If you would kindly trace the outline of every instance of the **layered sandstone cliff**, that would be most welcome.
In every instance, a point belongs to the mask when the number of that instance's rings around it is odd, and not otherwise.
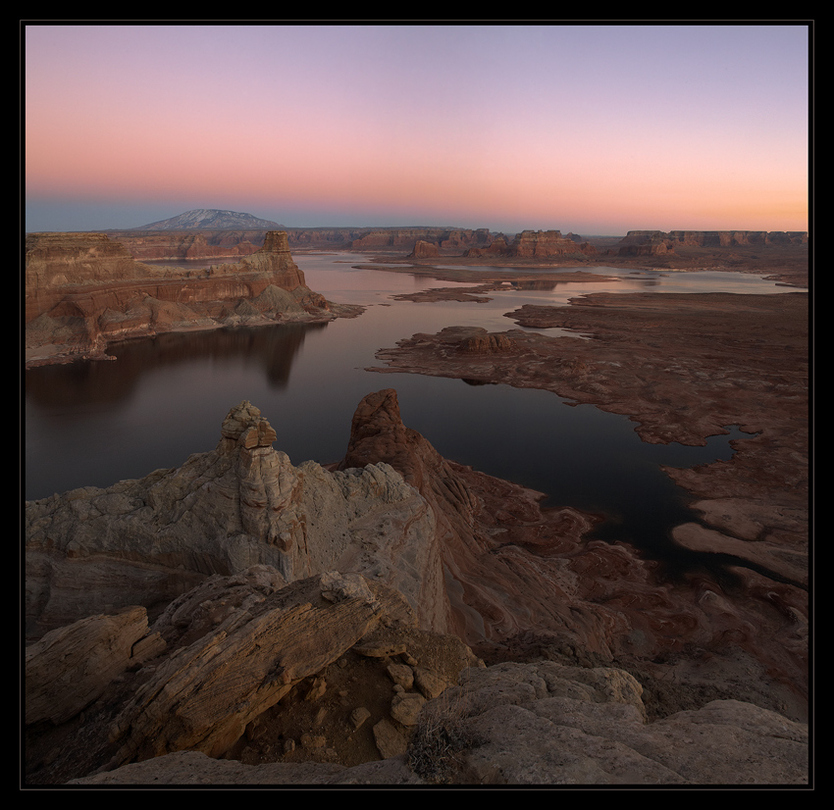
[[[241,258],[240,263],[215,265],[202,269],[155,266],[136,261],[122,243],[112,241],[106,234],[84,233],[39,233],[26,236],[25,303],[25,344],[27,365],[105,356],[107,346],[111,341],[175,331],[208,329],[239,325],[260,325],[289,321],[329,320],[335,317],[358,315],[360,308],[335,305],[307,287],[303,273],[293,261],[285,232],[268,232],[258,252]]]
[[[424,258],[436,255],[493,256],[521,258],[560,258],[571,254],[593,256],[600,251],[588,241],[572,233],[564,235],[558,230],[525,230],[511,238],[490,232],[487,228],[474,229],[427,227],[393,228],[340,227],[284,228],[291,248],[387,251],[418,251],[414,258]],[[269,230],[250,227],[152,230],[147,226],[143,228],[106,232],[111,239],[123,243],[133,257],[140,261],[156,260],[181,261],[217,258],[234,258],[252,254],[261,247]],[[787,247],[808,245],[808,232],[726,231],[678,230],[666,232],[655,230],[630,230],[614,249],[622,257],[664,255],[678,247],[724,249],[739,247]]]
[[[596,254],[596,248],[588,242],[582,242],[574,234],[563,235],[559,230],[524,230],[508,242],[504,237],[495,239],[490,245],[483,247],[476,246],[466,252],[466,256],[472,257],[496,255],[526,260],[547,259],[581,255],[590,256]]]
[[[106,233],[110,238],[123,244],[132,256],[139,261],[159,260],[174,261],[236,257],[253,254],[263,245],[267,231],[259,230],[181,231],[177,232],[133,229],[129,231],[113,231]]]
[[[488,245],[491,240],[489,230],[485,228],[473,229],[415,228],[386,228],[372,229],[354,238],[350,243],[350,248],[356,250],[372,250],[401,249],[410,251],[414,249],[418,241],[433,245],[440,251],[461,251],[469,248]]]
[[[674,251],[675,247],[726,248],[743,246],[770,247],[802,246],[808,243],[808,232],[724,231],[679,230],[669,232],[646,230],[630,230],[621,242],[617,253],[622,256],[661,255]]]

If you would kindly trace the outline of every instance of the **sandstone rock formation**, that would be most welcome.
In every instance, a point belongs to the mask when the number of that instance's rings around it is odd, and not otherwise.
[[[507,237],[503,235],[500,235],[491,241],[489,245],[485,247],[473,247],[468,249],[464,255],[468,258],[476,258],[484,256],[509,256],[511,253]]]
[[[807,246],[808,236],[807,232],[724,231],[705,231],[677,230],[668,232],[640,230],[630,230],[621,242],[617,253],[622,256],[661,255],[674,251],[676,246],[720,248],[727,248],[741,246]]]
[[[624,257],[647,256],[662,256],[674,250],[674,242],[669,235],[659,231],[631,231],[622,239],[618,249],[618,255]]]
[[[332,572],[287,584],[279,571],[259,564],[230,577],[214,576],[175,600],[150,628],[144,610],[136,607],[107,616],[92,616],[55,630],[27,649],[26,725],[29,745],[28,770],[36,780],[50,781],[185,750],[201,751],[212,757],[238,757],[269,729],[299,746],[299,755],[321,760],[337,749],[344,764],[380,759],[392,744],[402,754],[420,706],[457,681],[460,670],[481,664],[460,641],[418,628],[416,616],[400,593],[355,574]],[[48,754],[58,739],[68,736],[75,742],[87,737],[95,738],[90,746],[70,744]],[[299,761],[294,745],[283,745],[286,761]],[[352,741],[343,741],[345,720],[353,725]],[[311,724],[308,708],[319,718]],[[323,723],[326,706],[332,715]],[[112,652],[89,656],[98,649]]]
[[[378,355],[392,370],[548,389],[567,398],[631,416],[645,441],[698,444],[735,423],[750,434],[732,460],[688,469],[667,469],[669,475],[694,496],[694,506],[704,521],[676,527],[673,539],[683,548],[723,555],[738,582],[728,589],[696,573],[685,585],[667,589],[653,581],[649,565],[636,562],[625,546],[597,548],[590,542],[570,558],[569,570],[579,573],[574,596],[581,594],[586,615],[605,625],[603,605],[631,629],[589,632],[594,639],[614,639],[613,657],[662,655],[661,649],[682,653],[688,644],[722,655],[729,669],[740,650],[768,674],[767,679],[801,714],[808,690],[808,440],[807,297],[799,293],[780,296],[591,294],[567,307],[522,308],[510,315],[524,324],[566,327],[585,337],[552,337],[514,329],[504,334],[506,350],[472,353],[473,338],[483,344],[500,338],[478,329],[447,328],[435,335],[419,334]],[[498,574],[461,576],[461,581],[496,582],[510,573],[506,566]],[[534,577],[549,569],[536,566],[536,575],[524,577],[527,594],[546,590]],[[497,563],[496,556],[510,553],[503,543],[499,550],[481,560]],[[661,628],[667,620],[676,626],[674,641]],[[628,649],[622,640],[639,638],[644,647]],[[621,570],[610,579],[592,571],[595,553],[596,572]],[[553,628],[553,623],[538,616],[539,626]],[[547,552],[547,565],[556,565],[556,555]],[[508,585],[503,590],[511,594],[522,585]],[[642,605],[632,613],[625,605]]]
[[[136,229],[107,231],[110,238],[123,244],[134,258],[141,261],[154,260],[184,260],[242,256],[254,253],[262,246],[267,233],[277,229],[286,233],[291,248],[321,248],[345,250],[413,250],[420,242],[442,254],[460,253],[472,247],[488,245],[492,238],[488,229],[455,229],[435,227],[393,228],[288,228],[265,222],[257,228],[258,220],[253,217],[236,225],[233,221],[228,221],[225,226],[199,226],[199,230],[188,229],[186,217],[182,215],[171,220],[148,225]]]
[[[538,231],[526,230],[518,234],[510,246],[511,253],[520,258],[544,258],[566,254],[574,254],[578,253],[591,254],[596,253],[595,248],[587,243],[579,243],[569,236],[563,236],[559,230]]]
[[[108,342],[175,331],[210,329],[241,324],[260,325],[291,321],[329,320],[335,317],[355,317],[362,308],[335,305],[307,288],[303,274],[292,259],[285,232],[268,232],[260,250],[236,264],[218,264],[202,270],[152,266],[134,260],[123,244],[111,241],[105,234],[28,234],[26,242],[25,303],[25,344],[27,365],[66,361],[77,357],[104,357]]]
[[[323,248],[368,251],[415,250],[419,243],[424,243],[423,250],[436,250],[438,255],[446,255],[463,252],[472,245],[489,244],[492,238],[488,229],[455,229],[435,227],[416,227],[412,228],[286,228],[290,247],[307,248]]]
[[[739,600],[725,593],[721,585],[700,574],[677,586],[656,577],[656,564],[642,559],[630,545],[587,539],[597,519],[569,507],[542,510],[541,495],[442,458],[427,440],[401,423],[395,392],[389,389],[367,396],[357,410],[344,466],[386,461],[419,490],[435,510],[455,633],[486,659],[492,654],[504,656],[539,640],[602,662],[630,662],[645,673],[655,670],[652,661],[674,656],[683,662],[693,656],[694,663],[681,663],[676,678],[707,677],[745,699],[762,700],[764,705],[804,716],[807,698],[807,596],[794,585],[771,582],[745,571],[747,593]],[[517,354],[503,351],[486,355],[490,360],[517,362]],[[751,692],[744,684],[754,671],[761,680]],[[471,352],[460,351],[471,371]]]
[[[439,247],[435,244],[420,239],[416,242],[412,251],[407,258],[426,258],[439,256]]]
[[[426,713],[426,726],[410,747],[410,762],[426,779],[470,784],[627,785],[667,784],[672,785],[806,784],[808,753],[807,726],[760,708],[733,700],[711,702],[696,711],[683,711],[647,724],[640,684],[623,671],[609,668],[579,668],[543,661],[535,664],[500,664],[484,669],[467,669],[459,686],[449,690]]]
[[[569,507],[542,510],[540,494],[444,459],[424,437],[402,424],[395,390],[387,389],[367,396],[356,409],[345,459],[332,472],[311,461],[293,467],[286,455],[270,447],[275,433],[248,402],[229,411],[216,450],[191,456],[182,466],[102,489],[84,488],[26,504],[26,632],[33,638],[82,616],[138,603],[155,615],[172,599],[214,573],[228,575],[260,563],[273,567],[289,582],[329,570],[360,573],[402,591],[424,628],[457,635],[483,657],[504,656],[544,642],[602,662],[628,662],[648,673],[668,655],[682,656],[681,679],[708,675],[733,693],[802,716],[807,698],[807,607],[805,594],[793,584],[764,581],[751,571],[744,574],[747,585],[741,598],[727,594],[719,583],[699,574],[677,586],[656,577],[656,564],[642,559],[629,544],[587,539],[597,519]],[[462,357],[512,358],[504,349],[490,354],[461,352]]]
[[[773,232],[741,230],[737,231],[707,231],[676,230],[668,232],[668,238],[677,243],[681,244],[703,246],[718,246],[725,247],[743,245],[759,245],[764,246],[787,245],[807,245],[808,239],[808,233],[804,231],[793,231],[789,232],[777,231]]]
[[[351,240],[349,247],[354,250],[380,250],[403,249],[413,251],[418,242],[424,242],[428,245],[434,245],[439,251],[454,251],[458,252],[474,247],[487,245],[491,240],[489,229],[457,229],[412,227],[414,228],[384,228],[370,229]]]
[[[756,656],[761,630],[784,642],[804,610],[789,590],[769,583],[774,613],[721,592],[719,585],[702,577],[679,589],[655,580],[653,569],[627,546],[585,539],[594,519],[568,508],[542,511],[538,494],[446,460],[420,435],[401,422],[396,392],[389,388],[369,395],[357,406],[345,459],[332,471],[310,461],[296,467],[271,446],[277,436],[267,420],[247,401],[229,411],[216,450],[192,456],[180,467],[102,489],[86,488],[26,504],[27,622],[34,640],[27,653],[27,774],[42,785],[78,778],[113,784],[145,780],[211,784],[228,780],[360,784],[711,783],[715,781],[801,783],[807,779],[805,725],[798,723],[785,661]],[[484,668],[477,656],[504,663]]]
[[[156,471],[141,479],[123,481],[105,489],[83,488],[26,504],[27,589],[26,598],[27,633],[36,635],[84,615],[135,604],[157,609],[208,575],[233,573],[261,563],[275,567],[288,582],[330,569],[362,571],[405,592],[426,627],[446,629],[447,609],[434,534],[434,518],[420,494],[386,463],[330,473],[311,460],[294,467],[285,453],[272,448],[276,433],[255,407],[245,401],[230,411],[222,426],[220,439],[214,451],[192,455],[180,468]]]
[[[805,785],[809,782],[807,725],[737,699],[706,701],[698,708],[650,718],[641,683],[622,669],[545,660],[484,666],[458,639],[422,630],[402,594],[357,575],[330,572],[287,585],[277,571],[261,564],[229,577],[214,576],[175,600],[150,628],[142,608],[84,619],[53,632],[27,650],[26,731],[26,775],[32,784],[117,785],[426,785]],[[113,652],[88,658],[91,651],[108,649]]]
[[[572,233],[565,236],[558,230],[537,231],[524,230],[508,243],[506,238],[496,239],[488,246],[474,246],[467,251],[466,256],[473,257],[495,255],[525,260],[540,260],[556,258],[593,256],[596,252],[596,248],[588,242],[581,242]]]
[[[200,637],[174,651],[116,716],[109,738],[120,746],[111,760],[112,765],[184,749],[200,750],[215,757],[225,753],[243,734],[247,725],[283,698],[301,681],[322,671],[374,630],[381,617],[402,609],[398,593],[373,593],[362,576],[333,574],[311,580],[301,580],[279,590],[255,595],[220,619]],[[396,604],[386,610],[381,603],[387,598]]]
[[[80,619],[70,625],[52,630],[25,650],[25,715],[27,724],[36,724],[46,720],[57,725],[76,716],[102,695],[112,682],[130,668],[159,652],[165,645],[160,636],[148,636],[147,613],[143,607],[130,607],[109,615],[95,615]]]

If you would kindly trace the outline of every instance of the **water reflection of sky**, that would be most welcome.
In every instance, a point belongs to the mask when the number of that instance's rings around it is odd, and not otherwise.
[[[695,293],[712,292],[746,294],[775,294],[798,289],[786,287],[761,276],[723,271],[678,272],[665,270],[636,272],[627,269],[601,266],[556,269],[543,267],[540,273],[555,276],[561,272],[570,278],[577,272],[607,279],[584,282],[571,278],[563,282],[554,280],[552,289],[528,289],[506,285],[505,289],[483,293],[488,302],[435,302],[431,304],[407,302],[411,307],[422,307],[425,324],[414,331],[436,331],[448,325],[480,326],[491,331],[502,331],[519,326],[505,314],[524,305],[567,305],[571,299],[598,292],[615,293],[642,292],[673,293]],[[408,273],[367,267],[367,258],[358,254],[312,254],[294,256],[310,287],[332,300],[369,306],[391,302],[392,295],[439,288],[472,288],[478,281],[451,282]],[[566,330],[551,328],[543,331],[550,335],[577,335]],[[467,266],[466,270],[492,272],[497,268],[486,266]],[[531,273],[531,268],[501,268],[527,273]],[[438,269],[461,269],[455,265],[437,265]],[[406,310],[399,306],[397,318],[405,317]],[[410,332],[399,337],[410,337]]]
[[[498,385],[473,387],[460,380],[399,373],[379,374],[366,369],[381,366],[374,353],[418,332],[434,333],[450,325],[474,325],[501,331],[518,327],[504,315],[525,303],[560,304],[586,292],[635,290],[783,292],[789,290],[754,276],[712,272],[623,274],[624,281],[558,285],[554,291],[510,290],[490,294],[490,303],[455,302],[421,303],[394,300],[392,295],[434,287],[467,286],[410,274],[355,267],[366,257],[340,254],[307,254],[296,257],[310,287],[334,301],[367,305],[361,317],[321,323],[162,336],[123,343],[110,349],[118,361],[39,368],[26,372],[26,497],[42,497],[83,485],[107,486],[119,480],[143,476],[157,468],[180,466],[190,454],[212,449],[218,441],[220,425],[229,408],[246,398],[261,409],[279,433],[276,447],[287,452],[295,465],[310,458],[327,464],[344,456],[354,409],[365,394],[390,386],[398,391],[404,423],[426,436],[444,456],[548,493],[552,503],[618,515],[613,532],[646,548],[662,541],[667,527],[691,518],[682,493],[658,465],[687,466],[732,456],[728,440],[742,437],[736,432],[712,438],[707,447],[655,446],[641,442],[628,418],[589,406],[569,407],[553,393]],[[610,268],[594,270],[604,276]]]
[[[512,303],[523,295],[530,299],[524,303],[565,304],[572,298],[594,292],[647,292],[680,293],[716,292],[746,294],[765,294],[804,290],[785,286],[759,275],[715,270],[694,271],[654,270],[634,270],[605,266],[580,266],[555,268],[503,267],[499,270],[529,274],[538,272],[551,278],[554,287],[549,290],[522,290],[508,286],[505,292],[489,293]],[[294,254],[293,259],[303,271],[308,287],[336,301],[369,305],[388,299],[392,295],[438,288],[467,288],[478,284],[477,279],[462,282],[448,281],[402,271],[401,265],[394,271],[386,271],[384,264],[371,268],[369,256],[358,253],[321,251]],[[206,268],[214,264],[236,262],[234,258],[190,260],[183,265],[191,269]],[[570,277],[577,273],[600,277],[615,277],[615,281],[558,281],[559,274]],[[495,272],[494,266],[467,265],[462,268],[477,273]],[[436,264],[437,270],[460,270],[463,266]],[[154,260],[148,264],[172,264],[170,260]]]
[[[625,292],[629,291],[674,293],[691,292],[754,293],[760,294],[786,292],[786,287],[762,276],[726,271],[706,270],[702,271],[646,270],[637,271],[607,266],[582,267],[539,268],[539,272],[554,281],[553,291],[541,292],[541,298],[553,298],[552,303],[566,302],[567,298],[590,292]],[[575,272],[600,277],[615,277],[616,281],[595,281],[586,283],[569,280],[563,282],[558,280],[558,275],[573,276]],[[467,270],[478,272],[494,272],[496,268],[487,266],[466,266]],[[529,274],[535,272],[533,268],[500,268]],[[437,265],[438,269],[461,269],[453,265]],[[452,284],[437,283],[431,286],[457,286]]]

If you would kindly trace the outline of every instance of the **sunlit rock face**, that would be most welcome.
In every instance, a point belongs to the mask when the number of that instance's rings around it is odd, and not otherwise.
[[[258,326],[291,321],[322,321],[340,317],[355,317],[362,308],[336,305],[306,286],[304,275],[292,259],[285,231],[269,231],[260,250],[236,263],[219,264],[197,269],[153,266],[134,260],[124,245],[101,233],[28,234],[26,244],[25,344],[27,365],[106,357],[106,345],[113,341],[177,331],[193,331],[240,325]]]

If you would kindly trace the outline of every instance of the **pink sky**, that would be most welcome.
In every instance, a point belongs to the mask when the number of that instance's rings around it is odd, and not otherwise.
[[[194,208],[221,208],[247,212],[291,226],[433,224],[513,231],[531,227],[614,235],[635,228],[805,230],[808,226],[808,29],[804,26],[311,26],[32,26],[25,30],[25,155],[27,231],[134,227]]]

